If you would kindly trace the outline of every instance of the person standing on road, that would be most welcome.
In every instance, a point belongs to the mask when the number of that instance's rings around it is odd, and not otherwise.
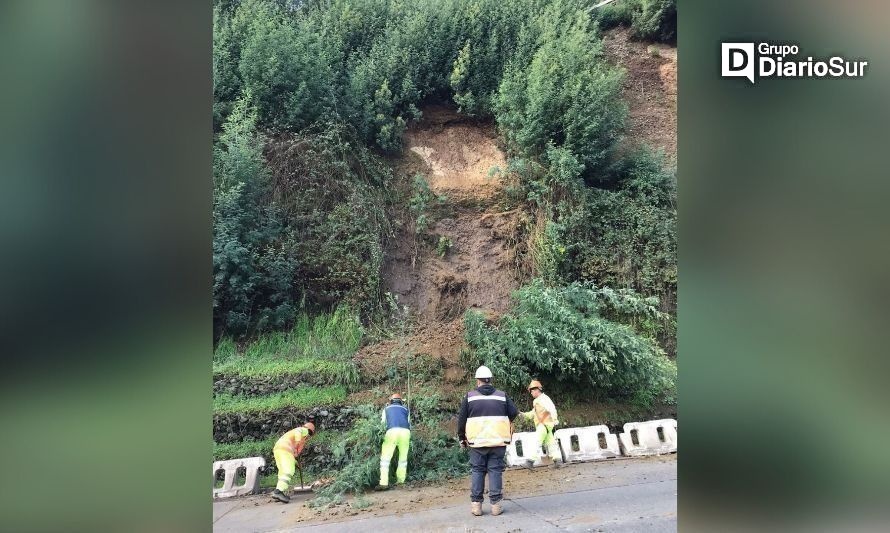
[[[534,421],[538,444],[531,452],[526,461],[526,467],[531,469],[534,463],[538,460],[541,447],[546,446],[549,455],[553,461],[552,466],[559,469],[562,464],[562,456],[558,443],[553,434],[554,426],[558,425],[558,417],[555,405],[548,395],[544,394],[541,382],[537,380],[532,380],[527,389],[533,397],[533,410],[521,413],[523,417]]]
[[[512,440],[512,422],[520,412],[503,391],[498,390],[491,384],[492,376],[491,370],[485,366],[480,366],[475,372],[476,388],[468,392],[462,401],[458,421],[458,436],[462,447],[469,447],[471,471],[471,513],[475,516],[480,516],[482,512],[483,495],[486,473],[489,481],[489,498],[491,505],[491,513],[496,516],[502,513],[501,506],[506,447]]]
[[[402,404],[402,396],[398,393],[394,393],[390,398],[390,404],[384,408],[381,417],[386,429],[381,451],[380,468],[380,481],[375,490],[387,490],[389,486],[389,474],[391,459],[397,447],[399,452],[396,473],[396,484],[402,484],[406,481],[408,452],[410,443],[410,432],[409,409]]]
[[[302,452],[306,443],[315,433],[315,425],[311,422],[307,422],[302,426],[289,431],[279,438],[273,449],[273,454],[278,472],[278,482],[275,489],[271,494],[273,498],[283,503],[288,503],[290,499],[286,492],[290,487],[292,479],[296,469],[296,459]]]

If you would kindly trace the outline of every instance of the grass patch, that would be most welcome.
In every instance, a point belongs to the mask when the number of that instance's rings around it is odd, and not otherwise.
[[[222,362],[235,358],[243,358],[257,360],[273,358],[295,359],[310,357],[326,359],[345,359],[351,357],[359,348],[364,331],[357,316],[351,313],[347,308],[341,307],[334,312],[313,317],[303,314],[298,317],[290,331],[266,333],[240,349],[232,339],[227,337],[220,340],[214,353],[214,362]]]
[[[252,414],[269,412],[287,408],[306,408],[318,406],[329,406],[343,404],[346,398],[346,389],[342,386],[333,386],[331,387],[301,387],[266,396],[251,397],[235,396],[228,394],[220,394],[214,397],[213,406],[215,414],[228,414],[232,413],[245,414]]]
[[[354,385],[358,383],[359,377],[358,368],[350,361],[339,361],[312,357],[300,359],[263,359],[233,358],[219,364],[215,364],[213,370],[214,374],[233,375],[246,378],[256,378],[310,375],[314,382],[345,385]]]
[[[359,373],[351,358],[360,346],[364,331],[358,317],[342,306],[334,312],[313,317],[303,314],[298,317],[290,331],[267,333],[240,348],[234,340],[227,337],[220,340],[214,353],[213,372],[219,374],[235,375],[250,378],[313,374],[321,382],[334,384],[351,385],[358,383]]]
[[[266,439],[262,440],[247,439],[233,443],[218,443],[214,442],[213,455],[215,461],[250,457],[267,456],[271,454],[271,451],[275,443],[280,436],[274,435]]]

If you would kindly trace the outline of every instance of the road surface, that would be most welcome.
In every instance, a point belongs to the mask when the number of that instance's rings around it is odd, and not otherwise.
[[[287,505],[275,502],[265,495],[214,502],[214,532],[241,532],[294,531],[319,533],[372,531],[376,533],[421,531],[428,532],[461,532],[634,531],[677,531],[677,496],[676,455],[658,457],[613,460],[569,465],[559,470],[542,467],[531,471],[508,471],[505,475],[504,513],[497,517],[491,516],[488,501],[483,506],[483,517],[473,517],[469,511],[468,479],[458,480],[444,487],[407,488],[369,495],[360,505],[345,504],[326,511],[310,510],[304,503],[309,496],[297,496]]]

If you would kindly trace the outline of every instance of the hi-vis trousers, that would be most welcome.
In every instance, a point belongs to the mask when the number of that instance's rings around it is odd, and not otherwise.
[[[542,446],[546,446],[548,454],[553,461],[562,461],[562,456],[557,439],[553,436],[554,426],[539,423],[536,427],[536,433],[539,446],[535,448],[531,454],[527,458],[535,462],[538,458],[539,454],[538,452]]]
[[[397,483],[404,483],[407,475],[407,464],[408,452],[410,441],[410,430],[405,428],[392,428],[386,432],[382,446],[380,464],[380,486],[388,486],[389,482],[389,474],[391,459],[397,447],[399,451],[398,462],[396,472],[396,479]]]

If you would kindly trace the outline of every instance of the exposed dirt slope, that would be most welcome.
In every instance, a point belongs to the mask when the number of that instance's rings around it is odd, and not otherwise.
[[[449,108],[434,106],[424,109],[424,119],[405,134],[408,155],[397,164],[397,171],[408,181],[416,173],[423,174],[433,191],[446,197],[446,201],[428,216],[434,221],[423,235],[415,237],[415,220],[408,220],[391,246],[383,268],[384,287],[399,297],[400,303],[408,305],[415,317],[425,323],[444,323],[460,317],[470,307],[497,312],[506,311],[510,294],[518,285],[514,269],[513,237],[517,229],[517,213],[501,211],[498,207],[500,181],[489,176],[491,168],[505,166],[505,156],[497,145],[493,125],[474,121],[461,116]],[[435,244],[442,236],[452,244],[443,258],[435,248]]]
[[[623,86],[623,96],[629,107],[629,114],[626,132],[629,147],[643,140],[656,149],[663,148],[668,159],[675,164],[677,141],[676,127],[677,115],[677,59],[676,48],[662,44],[653,44],[629,40],[630,30],[625,27],[604,32],[603,41],[606,57],[627,70]]]
[[[384,289],[397,296],[400,304],[407,306],[417,326],[408,341],[413,353],[431,355],[444,361],[444,377],[446,381],[461,381],[465,377],[458,360],[463,343],[462,317],[467,309],[474,308],[492,315],[500,315],[508,309],[511,293],[519,287],[515,249],[519,227],[519,213],[500,209],[501,182],[489,172],[494,167],[505,168],[505,155],[498,146],[493,125],[464,117],[447,107],[431,106],[423,110],[423,120],[409,129],[405,134],[406,154],[395,163],[397,175],[405,187],[418,172],[424,176],[433,192],[445,197],[445,201],[430,208],[430,226],[418,236],[415,232],[416,221],[407,210],[400,215],[402,222],[386,253],[382,274]],[[366,375],[373,375],[383,368],[395,345],[391,342],[365,347],[356,357]],[[436,246],[441,238],[451,245],[443,256]]]
[[[453,109],[442,106],[429,106],[423,110],[423,121],[406,131],[405,140],[406,149],[418,155],[426,167],[425,175],[434,192],[446,194],[453,199],[463,197],[487,198],[496,195],[500,189],[498,181],[488,175],[492,167],[503,168],[506,164],[505,156],[496,143],[496,135],[491,125],[474,121],[459,114]]]

